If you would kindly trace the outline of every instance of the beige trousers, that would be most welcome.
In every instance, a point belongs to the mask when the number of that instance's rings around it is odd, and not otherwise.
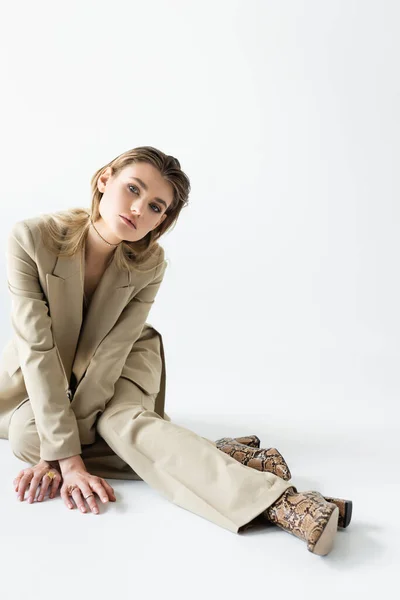
[[[88,471],[99,477],[143,480],[173,503],[235,533],[251,521],[278,499],[291,484],[271,473],[259,471],[243,465],[230,456],[216,448],[214,442],[203,437],[184,427],[164,419],[147,407],[155,400],[130,381],[121,377],[117,382],[117,394],[107,405],[97,422],[98,437],[94,444],[82,446],[82,458]],[[9,423],[8,438],[13,452],[19,459],[36,465],[40,458],[40,442],[30,401],[26,400],[13,414]],[[123,403],[115,398],[125,398]],[[128,396],[131,402],[125,402]]]

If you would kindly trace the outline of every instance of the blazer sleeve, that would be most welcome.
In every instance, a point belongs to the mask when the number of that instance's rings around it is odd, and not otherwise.
[[[7,276],[12,305],[11,322],[16,338],[16,345],[26,389],[31,403],[40,440],[40,457],[44,460],[55,460],[81,454],[81,447],[77,422],[67,394],[67,384],[64,371],[52,333],[52,323],[46,299],[40,284],[36,260],[34,243],[31,231],[25,222],[21,221],[14,225],[8,238],[7,251]]]
[[[125,307],[112,329],[101,342],[92,357],[84,377],[80,382],[75,392],[72,404],[78,403],[79,409],[78,427],[82,427],[82,435],[89,430],[94,436],[96,419],[104,410],[107,404],[114,395],[115,385],[120,376],[133,345],[140,336],[161,284],[168,264],[164,257],[164,249],[160,247],[163,261],[157,269],[154,278],[144,287],[137,292]],[[84,400],[89,397],[93,398],[93,402]],[[93,406],[97,407],[93,413]]]

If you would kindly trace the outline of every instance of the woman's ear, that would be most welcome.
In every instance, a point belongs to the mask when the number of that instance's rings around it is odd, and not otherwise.
[[[100,192],[104,193],[107,182],[111,175],[111,167],[107,167],[103,173],[99,176],[97,182],[97,186]]]

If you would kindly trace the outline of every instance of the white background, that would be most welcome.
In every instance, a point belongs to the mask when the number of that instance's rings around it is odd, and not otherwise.
[[[191,181],[192,192],[175,228],[161,239],[169,266],[148,321],[163,333],[167,364],[166,412],[175,420],[208,437],[257,433],[265,445],[276,445],[286,456],[299,489],[325,489],[326,493],[354,499],[353,522],[340,536],[332,554],[322,560],[307,552],[305,544],[277,530],[275,544],[263,534],[236,536],[168,504],[141,483],[136,484],[148,498],[139,517],[146,519],[151,501],[168,522],[163,553],[157,537],[155,554],[118,558],[122,579],[113,579],[117,566],[107,572],[108,585],[86,579],[81,594],[107,598],[116,584],[159,594],[163,591],[179,596],[193,588],[191,594],[249,593],[335,597],[374,597],[389,585],[395,556],[389,540],[399,528],[394,492],[398,492],[399,308],[399,169],[400,149],[399,4],[393,0],[211,1],[23,2],[4,4],[0,26],[2,92],[0,97],[1,231],[0,274],[1,344],[12,336],[5,260],[6,238],[13,223],[41,213],[90,204],[90,178],[96,170],[127,149],[149,144],[177,157]],[[13,567],[21,567],[14,536],[22,510],[28,515],[42,510],[44,526],[49,506],[16,505],[8,479],[2,494],[16,521],[10,520],[8,536],[16,551]],[[42,571],[36,585],[35,563],[25,557],[24,568],[31,569],[29,594],[55,593]],[[24,464],[12,457],[5,441],[0,444],[10,481]],[[129,537],[132,552],[151,543],[135,524]],[[106,540],[99,555],[103,564],[121,550],[120,539],[111,548]],[[70,589],[57,582],[58,597],[75,595],[76,581]],[[80,559],[99,565],[88,545]],[[52,524],[51,536],[40,548],[48,550],[58,531]],[[34,536],[24,541],[27,553],[39,544]],[[150,580],[154,564],[166,579]],[[110,518],[106,516],[75,516],[85,521]],[[68,512],[60,502],[54,516]],[[87,526],[78,521],[75,536]],[[71,524],[59,525],[67,536]],[[133,487],[121,482],[125,495]]]

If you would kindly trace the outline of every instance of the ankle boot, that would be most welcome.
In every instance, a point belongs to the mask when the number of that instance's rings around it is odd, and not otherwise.
[[[332,548],[338,525],[339,508],[334,504],[327,502],[319,492],[313,491],[298,493],[296,487],[292,486],[285,491],[271,506],[261,513],[262,517],[297,537],[306,541],[308,550],[315,554],[323,556],[329,553]]]
[[[291,479],[291,474],[288,466],[282,455],[274,448],[264,448],[260,449],[260,439],[255,435],[231,438],[228,437],[219,439],[215,443],[216,447],[228,454],[243,464],[261,471],[266,471],[271,472],[285,480]],[[335,497],[323,496],[326,501],[332,503],[336,504],[339,510],[338,527],[345,528],[350,524],[352,513],[352,501]]]
[[[239,437],[233,438],[225,438],[228,439],[232,439],[237,442],[254,448],[260,448],[260,446],[261,442],[259,437],[255,435],[250,435],[248,436]]]
[[[271,472],[275,474],[286,481],[291,480],[291,474],[288,466],[283,457],[276,448],[260,449],[256,447],[252,447],[243,443],[238,441],[257,437],[255,436],[249,436],[240,438],[222,438],[214,442],[217,448],[233,457],[239,462],[245,465],[258,470]]]

